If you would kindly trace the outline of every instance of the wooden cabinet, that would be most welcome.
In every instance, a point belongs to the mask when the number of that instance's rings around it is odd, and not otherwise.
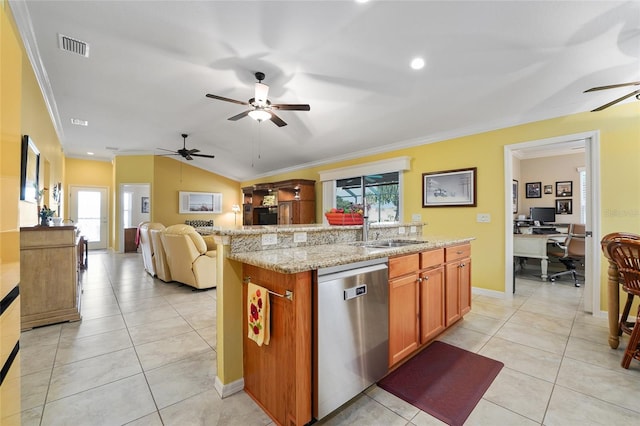
[[[137,232],[137,228],[124,228],[124,253],[131,252],[136,252],[137,250],[136,238]]]
[[[251,277],[251,281],[271,291],[283,295],[288,289],[294,293],[291,300],[271,294],[269,298],[270,302],[270,341],[268,345],[259,346],[247,337],[247,304],[243,303],[243,316],[244,320],[242,325],[244,389],[269,415],[279,425],[303,425],[312,421],[312,280],[310,271],[292,274],[284,274],[249,265],[243,264],[243,276]],[[243,301],[247,299],[247,286],[243,285]]]
[[[316,222],[315,213],[315,180],[292,179],[273,183],[263,183],[243,188],[243,225],[258,225],[277,224],[281,225],[296,224],[308,224]]]
[[[424,252],[420,254],[421,260],[420,264],[421,268],[420,277],[420,343],[424,345],[441,333],[445,328],[445,277],[443,264],[444,260],[444,249],[437,249]]]
[[[466,244],[446,248],[430,250],[415,254],[389,258],[389,366],[392,366],[435,338],[470,310],[471,305],[470,258],[470,244]]]
[[[389,366],[393,365],[418,349],[420,336],[419,331],[419,253],[409,255],[389,258]]]
[[[65,321],[73,321],[80,320],[80,297],[76,241],[76,229],[72,226],[60,226],[56,227],[37,227],[21,228],[20,237],[20,276],[21,326],[22,330]]]
[[[446,285],[445,300],[445,307],[446,317],[445,326],[449,326],[458,320],[471,309],[471,273],[470,244],[465,244],[445,248],[446,273],[445,280]]]

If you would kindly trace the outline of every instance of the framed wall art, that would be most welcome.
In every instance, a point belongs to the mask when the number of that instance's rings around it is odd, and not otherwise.
[[[141,213],[150,213],[150,204],[149,197],[144,196],[142,197],[141,198]]]
[[[518,209],[518,180],[513,179],[512,184],[512,213],[517,213]]]
[[[564,214],[572,214],[572,199],[557,199],[556,202],[556,213],[557,215]]]
[[[553,192],[553,186],[551,185],[544,185],[544,194],[552,194]]]
[[[476,196],[476,177],[477,168],[463,169],[422,173],[423,183],[423,207],[449,207],[454,206],[475,207],[477,203]]]
[[[21,151],[21,169],[20,192],[20,200],[36,203],[37,199],[37,193],[39,190],[39,180],[40,154],[32,139],[28,135],[24,135],[22,140]]]
[[[560,182],[556,182],[556,197],[571,197],[572,195],[572,181],[558,181]]]
[[[541,198],[542,194],[542,187],[541,182],[529,182],[527,183],[526,184],[526,198]]]
[[[179,191],[179,214],[201,214],[222,213],[222,193],[187,192]]]

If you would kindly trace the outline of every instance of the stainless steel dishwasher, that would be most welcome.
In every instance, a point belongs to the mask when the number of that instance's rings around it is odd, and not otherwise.
[[[314,395],[314,415],[316,419],[321,419],[352,398],[385,375],[388,369],[388,288],[387,257],[367,261],[320,269],[314,287],[315,350],[316,358],[314,373],[315,390]]]

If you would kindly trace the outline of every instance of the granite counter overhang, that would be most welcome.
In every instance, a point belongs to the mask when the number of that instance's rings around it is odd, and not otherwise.
[[[232,260],[281,273],[290,274],[315,270],[323,268],[379,258],[416,253],[428,250],[467,243],[475,239],[471,237],[439,237],[427,236],[414,240],[418,243],[402,247],[384,248],[361,247],[352,243],[340,243],[249,252],[228,253],[228,258]]]

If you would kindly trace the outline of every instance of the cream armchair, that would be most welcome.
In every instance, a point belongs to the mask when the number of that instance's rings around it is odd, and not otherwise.
[[[163,244],[161,236],[163,231],[164,230],[156,229],[149,230],[154,252],[153,256],[156,276],[163,281],[168,282],[172,281],[172,279]]]
[[[151,238],[150,230],[154,229],[159,230],[165,229],[165,226],[160,223],[148,222],[144,222],[139,225],[140,244],[145,270],[152,276],[156,276],[156,267],[154,257],[154,251],[153,242]]]
[[[161,234],[161,238],[172,279],[199,289],[216,287],[216,250],[207,250],[207,245],[201,235],[197,233],[192,226],[181,224],[168,226]]]

